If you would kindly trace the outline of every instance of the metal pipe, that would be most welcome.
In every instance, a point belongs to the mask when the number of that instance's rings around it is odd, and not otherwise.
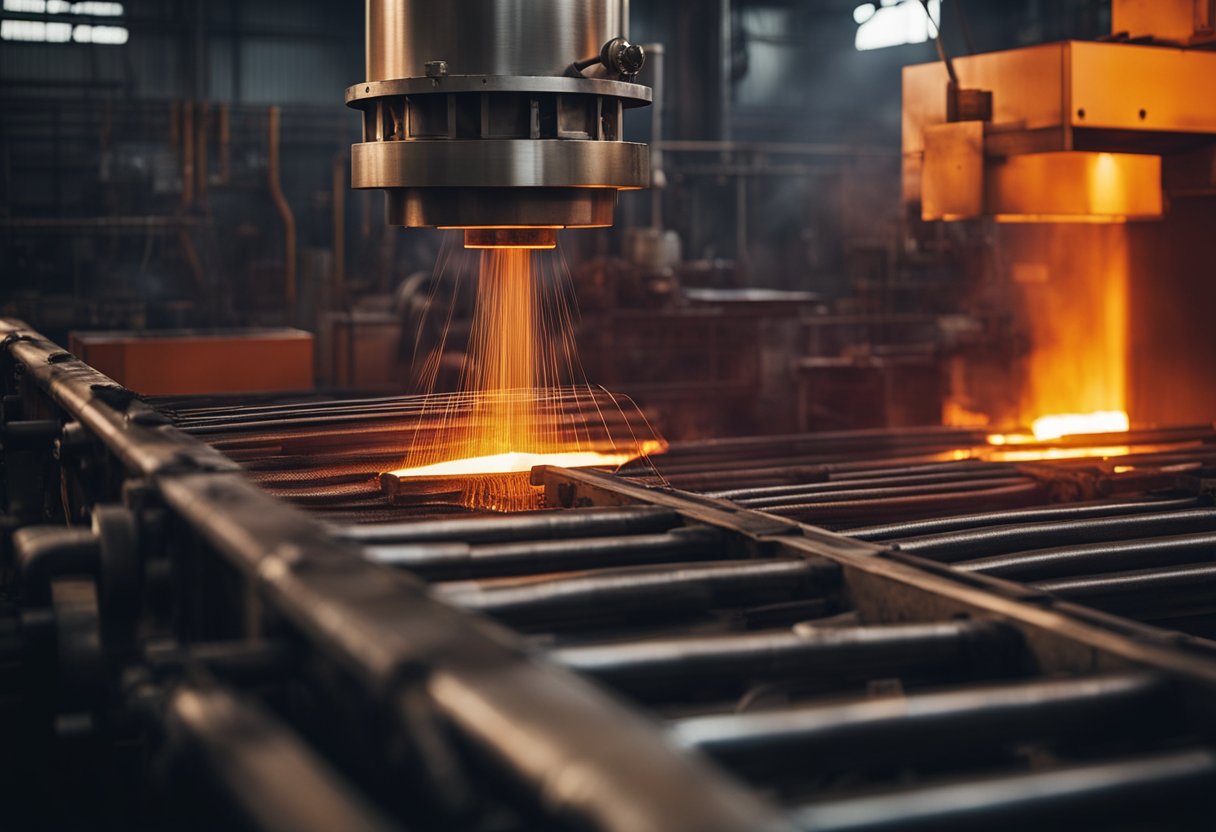
[[[847,530],[844,534],[857,539],[869,541],[897,541],[901,539],[998,526],[1064,520],[1075,520],[1124,515],[1155,513],[1172,510],[1198,507],[1202,504],[1198,498],[1163,499],[1158,497],[1116,502],[1103,502],[1095,504],[1060,506],[972,514],[863,527]]]
[[[208,97],[209,71],[208,58],[206,0],[195,0],[194,7],[193,24],[190,28],[193,54],[191,64],[193,79],[192,92],[194,99],[201,102]]]
[[[193,115],[194,109],[194,102],[186,100],[179,103],[179,112],[181,120],[180,128],[181,154],[181,173],[182,187],[181,204],[183,211],[188,210],[194,204],[195,182],[195,136]]]
[[[210,117],[210,104],[205,101],[198,101],[198,116],[196,124],[196,137],[195,141],[196,163],[195,167],[197,200],[205,207],[207,198],[208,178],[208,133]]]
[[[706,613],[712,608],[732,605],[769,603],[781,600],[821,596],[839,580],[839,568],[831,563],[797,559],[687,563],[677,566],[617,568],[543,578],[527,578],[486,583],[472,581],[437,584],[432,589],[438,596],[454,604],[508,621],[517,626],[570,625],[650,618],[686,617]]]
[[[333,248],[332,252],[333,264],[331,307],[346,307],[345,245],[346,239],[346,206],[345,197],[347,186],[347,153],[342,151],[335,155],[332,166],[332,220]]]
[[[1012,580],[1032,581],[1160,566],[1192,563],[1211,559],[1216,551],[1216,531],[1197,534],[1102,542],[1074,546],[1031,550],[952,563],[954,568]]]
[[[718,17],[718,96],[719,112],[718,139],[728,142],[733,139],[732,120],[733,84],[733,57],[734,43],[732,7],[732,0],[718,0]]]
[[[1031,585],[1037,589],[1107,609],[1116,609],[1143,617],[1185,615],[1216,608],[1216,596],[1212,593],[1216,585],[1216,563],[1205,563],[1095,575],[1036,582]]]
[[[847,481],[846,488],[834,490],[812,490],[808,493],[791,493],[782,495],[731,500],[739,505],[760,510],[812,510],[819,506],[856,500],[883,499],[939,494],[944,495],[965,491],[1004,488],[1033,482],[1032,478],[1021,476],[1009,476],[1007,471],[1006,476],[1000,477],[955,478],[944,481],[915,484],[881,481],[881,487],[858,487],[872,481]]]
[[[1142,673],[1121,674],[963,688],[936,692],[852,700],[840,703],[816,704],[751,713],[737,713],[688,718],[674,722],[670,729],[679,744],[704,751],[727,765],[771,777],[784,771],[803,779],[810,773],[895,760],[906,766],[913,759],[956,757],[962,749],[980,747],[992,749],[1017,741],[1046,739],[1075,741],[1083,737],[1109,739],[1112,725],[1119,725],[1121,739],[1132,729],[1141,734],[1166,727],[1177,711],[1169,709],[1161,677]]]
[[[219,106],[219,179],[222,184],[226,185],[230,183],[231,177],[231,105],[227,102],[222,102]]]
[[[648,534],[665,531],[683,522],[676,512],[654,507],[639,506],[615,508],[594,508],[573,512],[559,510],[512,516],[470,519],[457,519],[368,526],[352,526],[337,530],[337,534],[346,539],[368,544],[458,541],[470,544],[500,543],[515,540],[535,541],[610,535]]]
[[[1017,469],[1012,466],[1001,464],[993,464],[989,466],[976,466],[960,467],[957,471],[903,476],[842,479],[833,479],[829,481],[788,485],[755,487],[714,492],[707,496],[739,502],[785,497],[809,497],[820,494],[852,490],[877,484],[894,487],[1008,477],[1017,474]]]
[[[863,518],[886,517],[912,518],[938,514],[949,511],[965,511],[988,507],[1014,507],[1040,502],[1045,496],[1043,486],[1034,480],[1019,484],[927,495],[895,497],[884,499],[864,499],[846,502],[767,509],[767,513],[795,519],[801,522],[833,526],[853,524]]]
[[[898,544],[902,551],[945,562],[1057,546],[1209,531],[1216,530],[1216,508],[1196,508],[1178,511],[1091,518],[1085,517],[1056,521],[1016,525],[1007,525],[903,539]]]
[[[553,674],[548,678],[528,670],[525,663],[496,663],[467,656],[459,673],[442,667],[427,677],[427,690],[449,723],[463,736],[475,738],[494,763],[522,780],[557,827],[622,832],[795,832],[789,822],[768,808],[757,795],[696,758],[684,755],[675,766],[672,746],[652,722],[633,711],[610,705],[612,698],[569,674]],[[611,731],[596,731],[587,721],[587,714],[610,706],[615,722]]]
[[[749,206],[748,201],[748,179],[746,175],[738,175],[736,179],[735,207],[736,243],[735,260],[741,264],[746,264],[749,258],[748,243]]]
[[[799,827],[810,832],[898,832],[917,830],[944,832],[951,830],[1059,828],[1068,819],[1078,828],[1104,828],[1112,822],[1122,828],[1140,821],[1150,828],[1203,828],[1211,818],[1213,786],[1216,782],[1216,754],[1207,749],[1188,749],[1010,775],[965,779],[941,784],[819,802],[793,810],[792,817]]]
[[[550,658],[569,668],[612,685],[635,691],[677,685],[686,695],[690,687],[719,680],[750,684],[757,680],[796,679],[830,682],[874,672],[889,674],[905,671],[992,665],[1016,666],[1015,656],[1020,644],[1015,632],[992,622],[955,621],[938,623],[828,628],[791,631],[636,640],[552,650]]]
[[[196,173],[195,168],[195,135],[193,115],[193,101],[182,101],[179,111],[181,120],[179,133],[182,149],[182,194],[180,212],[183,218],[193,209],[195,200]],[[206,279],[204,269],[188,227],[184,222],[178,226],[178,237],[193,280],[198,291],[206,291]]]
[[[462,543],[378,545],[365,547],[365,554],[374,561],[406,569],[429,580],[476,579],[587,569],[649,564],[669,564],[687,560],[708,560],[721,552],[723,535],[711,527],[693,527],[661,534],[603,537],[581,537],[570,540],[538,541],[524,538],[518,542],[471,546]]]
[[[650,69],[650,82],[652,91],[651,114],[650,158],[651,188],[651,228],[656,231],[660,231],[664,228],[663,211],[663,192],[667,185],[667,180],[664,164],[662,144],[665,82],[665,51],[663,43],[650,43],[643,46],[647,56],[647,64]]]
[[[296,303],[297,286],[296,269],[296,226],[295,219],[281,186],[280,157],[280,142],[281,108],[277,106],[271,106],[268,111],[268,182],[271,195],[284,227],[284,299],[287,315],[289,319],[293,316]]]
[[[181,102],[178,100],[172,100],[169,104],[169,140],[170,150],[178,156],[181,133]]]

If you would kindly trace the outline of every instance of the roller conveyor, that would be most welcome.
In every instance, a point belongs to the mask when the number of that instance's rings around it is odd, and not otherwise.
[[[1027,464],[976,459],[982,440],[971,432],[942,430],[675,444],[669,455],[616,472],[534,470],[547,510],[519,515],[482,515],[438,505],[391,506],[370,483],[412,418],[408,401],[306,401],[309,422],[283,427],[292,403],[139,402],[33,333],[10,326],[4,361],[26,369],[5,400],[5,433],[37,465],[5,469],[16,581],[6,584],[3,714],[67,750],[66,725],[93,753],[112,757],[115,778],[146,754],[195,811],[263,829],[287,794],[274,779],[248,792],[263,770],[248,732],[271,737],[302,779],[318,782],[285,817],[347,817],[351,828],[689,830],[974,828],[976,824],[1202,828],[1211,795],[1216,646],[1209,642],[1210,500],[1203,483],[1216,437],[1198,427],[1138,437],[1170,451],[1137,463],[1135,479],[1114,472],[1116,460],[1080,458]],[[175,802],[152,811],[153,828],[173,828]],[[253,780],[214,766],[229,755]],[[345,446],[325,421],[341,413]],[[833,531],[805,520],[830,511]],[[67,771],[57,788],[80,788]]]

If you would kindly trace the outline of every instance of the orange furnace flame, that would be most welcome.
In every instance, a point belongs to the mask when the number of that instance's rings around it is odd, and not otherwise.
[[[1014,303],[1032,348],[1016,371],[1022,380],[1020,397],[1000,418],[1031,426],[1029,431],[993,433],[987,437],[989,446],[1033,445],[1079,436],[1129,432],[1128,393],[1131,295],[1130,284],[1130,253],[1126,225],[1061,225],[1045,224],[1001,229]],[[977,427],[986,424],[987,414],[973,410],[964,394],[944,407],[943,422],[955,426]],[[1064,447],[1018,450],[1018,455],[1042,453],[1042,458],[1056,458],[1082,444],[1074,440]],[[953,388],[960,391],[967,386],[954,378]]]

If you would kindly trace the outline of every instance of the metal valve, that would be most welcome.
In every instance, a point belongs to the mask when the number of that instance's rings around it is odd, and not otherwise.
[[[632,78],[640,72],[645,62],[645,51],[640,45],[631,43],[623,37],[617,37],[607,42],[601,50],[600,61],[606,69],[619,75]]]

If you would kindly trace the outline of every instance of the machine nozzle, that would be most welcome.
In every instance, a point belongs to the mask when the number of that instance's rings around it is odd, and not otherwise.
[[[464,245],[466,249],[499,249],[503,248],[522,249],[556,249],[557,242],[556,233],[558,227],[521,227],[519,228],[467,228],[463,231],[465,236]]]

